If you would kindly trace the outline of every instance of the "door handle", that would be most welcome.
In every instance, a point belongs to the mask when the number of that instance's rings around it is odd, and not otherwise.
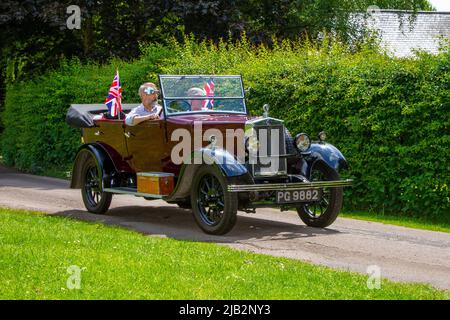
[[[132,134],[134,133],[129,132],[124,132],[124,136],[125,134],[126,138],[129,138],[136,135]]]
[[[94,134],[97,136],[98,136],[105,134],[101,131],[96,131]]]

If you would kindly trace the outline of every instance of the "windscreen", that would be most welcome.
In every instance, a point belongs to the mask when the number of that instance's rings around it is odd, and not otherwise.
[[[180,114],[192,113],[213,112],[246,113],[242,80],[240,76],[202,76],[198,75],[182,76],[176,76],[160,75],[160,81],[163,99],[165,109],[168,116]]]

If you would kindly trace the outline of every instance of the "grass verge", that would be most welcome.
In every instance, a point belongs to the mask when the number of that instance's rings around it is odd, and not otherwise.
[[[450,218],[443,218],[437,221],[431,221],[415,217],[401,216],[385,214],[380,214],[365,212],[344,212],[339,215],[342,217],[356,219],[361,220],[377,222],[381,223],[401,226],[418,229],[443,232],[450,233]]]
[[[366,276],[349,272],[339,271],[294,260],[255,254],[231,249],[220,245],[150,237],[131,231],[95,223],[89,223],[26,211],[0,208],[0,299],[444,299],[448,298],[448,292],[438,290],[427,285],[396,283],[383,279],[380,290],[368,290]],[[68,289],[67,282],[73,279],[68,271],[69,266],[81,267],[80,289]]]

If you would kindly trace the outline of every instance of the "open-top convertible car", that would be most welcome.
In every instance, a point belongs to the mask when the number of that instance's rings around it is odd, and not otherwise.
[[[212,234],[224,234],[231,230],[236,222],[237,211],[252,212],[261,207],[277,207],[283,210],[296,209],[303,222],[309,226],[326,227],[335,220],[342,206],[343,196],[342,188],[351,184],[351,180],[341,180],[338,171],[347,166],[345,158],[337,148],[325,141],[325,133],[321,131],[316,142],[311,142],[308,134],[300,133],[293,138],[280,120],[269,117],[268,106],[264,105],[264,116],[250,116],[246,106],[241,76],[159,75],[163,110],[160,120],[147,120],[135,126],[126,126],[123,116],[119,119],[96,116],[106,111],[105,105],[71,105],[67,115],[67,121],[70,125],[81,128],[83,144],[76,155],[72,175],[71,188],[80,188],[84,203],[88,211],[99,214],[108,211],[113,194],[125,194],[143,197],[148,200],[161,199],[192,210],[196,222],[204,232]],[[123,113],[127,113],[138,104],[123,104]]]

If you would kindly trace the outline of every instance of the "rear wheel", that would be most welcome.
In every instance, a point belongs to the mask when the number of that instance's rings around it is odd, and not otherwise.
[[[87,210],[92,213],[101,214],[105,213],[109,208],[112,198],[112,194],[103,191],[102,188],[100,169],[92,155],[90,156],[83,165],[82,170],[82,184],[81,191],[84,204]]]
[[[237,218],[237,213],[238,201],[236,193],[231,193],[227,191],[227,180],[214,166],[202,166],[195,175],[191,192],[191,201],[193,214],[196,221],[199,226],[205,233],[218,235],[222,235],[230,231],[235,225]]]
[[[316,203],[306,204],[297,208],[298,215],[305,224],[309,226],[324,228],[332,224],[337,217],[342,207],[343,197],[343,192],[342,188],[323,188],[323,193],[321,201]],[[322,163],[318,163],[313,167],[311,175],[311,181],[340,180],[339,174],[333,169]]]

